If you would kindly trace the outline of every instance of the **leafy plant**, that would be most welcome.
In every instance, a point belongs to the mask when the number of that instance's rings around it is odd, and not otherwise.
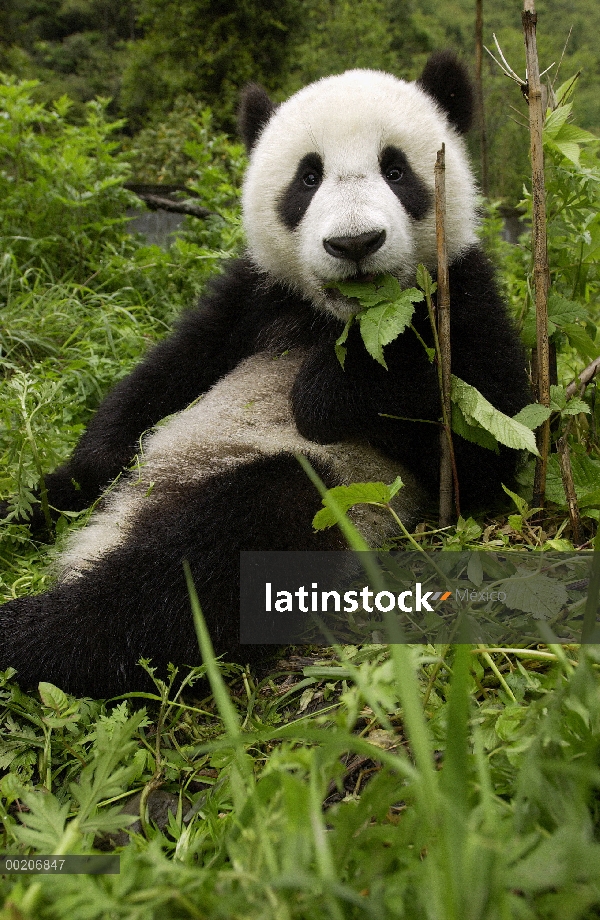
[[[53,279],[69,277],[82,283],[98,269],[105,246],[122,242],[126,208],[132,198],[122,187],[130,171],[111,136],[122,126],[121,122],[107,122],[104,113],[106,105],[102,100],[87,104],[85,123],[77,127],[67,121],[71,102],[64,96],[49,109],[32,101],[31,95],[37,84],[33,81],[18,82],[4,75],[0,80],[0,190],[3,202],[0,230],[4,250],[12,252],[20,271],[31,269]]]
[[[158,722],[129,712],[125,702],[108,714],[42,686],[42,704],[5,686],[3,708],[15,738],[18,728],[47,719],[53,735],[53,793],[33,792],[17,766],[0,784],[6,852],[92,852],[91,840],[98,827],[121,827],[128,819],[117,814],[111,801],[127,781],[151,783],[154,758],[148,763],[148,741],[158,733],[163,756],[186,787],[193,804],[159,829],[150,825],[121,852],[121,873],[114,876],[4,876],[0,883],[6,910],[42,920],[137,916],[225,918],[238,914],[249,918],[372,917],[427,918],[432,912],[439,918],[558,916],[584,920],[600,901],[600,849],[593,836],[598,825],[595,760],[600,736],[597,650],[582,650],[577,660],[559,649],[512,652],[469,646],[411,649],[404,646],[338,649],[338,659],[306,667],[283,704],[288,711],[283,723],[273,721],[273,700],[283,697],[271,679],[259,688],[247,683],[231,698],[204,635],[203,650],[220,717],[210,702],[161,706]],[[310,691],[314,700],[330,686],[334,696],[320,711],[291,718],[290,706]],[[189,775],[208,781],[193,785]]]

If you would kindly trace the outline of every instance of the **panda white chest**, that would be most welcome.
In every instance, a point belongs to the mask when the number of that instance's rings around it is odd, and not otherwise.
[[[290,408],[291,390],[305,353],[298,349],[278,356],[263,352],[248,358],[187,409],[165,420],[144,439],[140,455],[131,470],[106,493],[87,526],[71,535],[57,562],[60,579],[65,580],[78,576],[107,553],[125,541],[142,512],[150,506],[168,504],[172,494],[185,495],[185,486],[196,487],[204,481],[210,489],[210,480],[266,457],[301,453],[314,462],[325,463],[337,485],[370,480],[390,482],[400,474],[408,487],[400,493],[398,511],[413,510],[419,491],[412,476],[398,465],[364,442],[353,441],[322,445],[307,440],[298,433]],[[366,506],[356,512],[355,520],[371,544],[385,538],[388,529],[380,514],[374,514]]]

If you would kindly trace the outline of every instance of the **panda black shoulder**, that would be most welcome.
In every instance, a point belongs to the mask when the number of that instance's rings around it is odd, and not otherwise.
[[[178,332],[182,339],[194,338],[197,329],[204,334],[208,328],[215,326],[221,328],[223,349],[233,367],[242,358],[261,350],[282,350],[294,347],[307,347],[323,337],[331,326],[331,335],[339,334],[338,324],[315,308],[309,301],[285,285],[278,283],[256,268],[249,259],[242,259],[231,261],[223,274],[211,280],[196,309],[185,312],[178,323]]]

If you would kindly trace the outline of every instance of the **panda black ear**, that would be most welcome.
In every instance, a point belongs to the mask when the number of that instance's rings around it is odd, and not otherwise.
[[[242,92],[238,114],[238,125],[239,131],[249,153],[253,147],[261,132],[275,110],[275,106],[264,89],[260,85],[252,83],[246,86]]]
[[[472,85],[467,69],[452,51],[434,53],[428,60],[422,74],[417,83],[421,88],[431,96],[446,113],[452,125],[462,134],[466,133],[471,126],[473,118],[474,97]]]

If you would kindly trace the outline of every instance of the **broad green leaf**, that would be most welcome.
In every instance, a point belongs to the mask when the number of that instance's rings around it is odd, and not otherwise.
[[[563,141],[553,140],[548,143],[548,146],[557,150],[567,159],[569,160],[577,166],[579,166],[581,150],[578,144],[568,141]]]
[[[483,567],[481,559],[481,553],[475,552],[470,554],[467,569],[467,576],[470,581],[477,586],[481,586],[483,579]]]
[[[414,313],[414,302],[423,299],[423,294],[413,289],[402,291],[399,298],[392,303],[384,303],[369,309],[362,313],[358,317],[362,339],[369,354],[383,366],[387,369],[383,353],[383,347],[388,344],[404,331],[411,321]]]
[[[574,552],[574,547],[571,541],[563,538],[550,538],[552,539],[547,539],[543,545],[543,549],[559,552]]]
[[[566,391],[564,387],[557,385],[552,385],[550,389],[551,410],[558,411],[564,416],[575,415],[581,413],[590,413],[590,408],[582,399],[576,396],[567,401]]]
[[[568,103],[558,107],[553,111],[548,114],[545,120],[543,131],[544,141],[548,138],[554,139],[558,134],[572,112],[572,103]]]
[[[513,419],[528,428],[534,430],[550,417],[552,410],[538,403],[533,403],[526,406],[515,415]]]
[[[576,451],[572,451],[570,459],[575,490],[578,500],[588,496],[594,496],[600,489],[600,461],[596,460]],[[566,505],[566,500],[558,458],[556,454],[551,454],[548,461],[546,488],[546,496],[548,500],[560,505]],[[589,501],[590,505],[596,503]]]
[[[531,614],[537,619],[546,619],[556,616],[568,602],[568,594],[565,586],[559,582],[541,574],[531,575],[527,572],[523,573],[505,581],[501,588],[506,594],[505,605],[511,609],[518,610]]]
[[[571,345],[573,346],[581,357],[591,362],[597,357],[597,347],[587,333],[582,325],[569,323],[563,326],[563,330],[567,336]]]
[[[59,712],[69,709],[69,701],[67,696],[62,690],[51,683],[45,682],[39,682],[38,689],[42,701],[45,706]]]
[[[432,295],[437,289],[437,283],[433,282],[431,275],[428,270],[423,264],[419,264],[416,273],[416,280],[419,287],[426,295]]]
[[[591,144],[599,139],[596,136],[583,128],[579,128],[575,125],[565,125],[560,132],[559,139],[565,138],[579,144]]]
[[[561,412],[566,406],[567,402],[566,395],[566,391],[564,387],[560,385],[550,385],[550,401],[552,410]]]
[[[555,97],[559,103],[559,107],[564,107],[569,100],[573,93],[579,77],[578,72],[565,81],[555,92]]]
[[[563,297],[551,291],[548,302],[548,334],[551,338],[559,329],[567,335],[567,327],[575,326],[574,336],[585,334],[583,327],[577,323],[587,318],[585,310],[581,304]],[[532,347],[536,345],[536,319],[534,310],[530,310],[524,318],[522,330],[522,338],[525,345]]]
[[[556,454],[551,454],[548,459],[545,495],[547,500],[559,505],[566,505],[566,500],[558,458]]]
[[[456,376],[452,374],[452,399],[460,408],[468,423],[472,425],[479,424],[488,431],[501,443],[514,449],[525,449],[534,454],[539,456],[533,432],[517,421],[507,416],[492,406],[475,387],[471,386]]]
[[[582,413],[590,414],[590,408],[583,400],[578,397],[573,397],[562,411],[562,416],[573,416]]]
[[[498,452],[498,444],[496,438],[488,431],[478,425],[473,425],[468,423],[458,405],[454,402],[451,407],[452,416],[451,421],[452,431],[466,440],[491,450]]]
[[[551,321],[561,327],[567,322],[574,322],[582,318],[582,305],[553,292],[551,292],[548,301],[548,314]]]
[[[354,483],[348,486],[342,485],[328,490],[327,494],[332,496],[338,508],[344,513],[357,504],[365,503],[388,504],[399,489],[398,481],[399,476],[390,487],[382,482],[360,483]],[[336,524],[338,519],[327,505],[327,495],[321,502],[326,506],[317,513],[312,521],[314,529],[321,530]]]
[[[524,318],[521,333],[521,337],[524,345],[530,348],[536,346],[536,322],[535,313],[531,309]],[[549,320],[548,327],[548,335],[551,337],[556,330],[556,326]]]
[[[600,488],[594,491],[584,494],[580,497],[578,497],[578,503],[580,507],[600,507]]]
[[[554,143],[558,145],[565,142],[571,142],[577,144],[583,144],[597,141],[597,137],[584,129],[569,123],[565,123],[561,127],[557,134],[552,139]]]
[[[369,354],[387,369],[382,348],[401,334],[411,322],[414,311],[414,303],[423,300],[423,293],[415,288],[403,290],[397,279],[390,275],[382,275],[370,282],[360,282],[356,281],[338,282],[329,286],[339,289],[344,296],[357,300],[363,309],[350,317],[341,335],[335,343],[335,352],[343,368],[346,356],[346,343],[350,327],[356,318],[359,322],[362,339]]]
[[[397,279],[390,275],[379,275],[372,281],[339,281],[329,286],[337,288],[345,297],[356,299],[364,307],[372,307],[384,302],[393,302],[404,293]]]
[[[600,489],[600,461],[588,456],[584,453],[572,451],[571,456],[571,466],[577,495],[584,495]]]
[[[512,528],[518,533],[522,533],[522,531],[524,520],[522,515],[518,514],[508,515],[508,521]]]

